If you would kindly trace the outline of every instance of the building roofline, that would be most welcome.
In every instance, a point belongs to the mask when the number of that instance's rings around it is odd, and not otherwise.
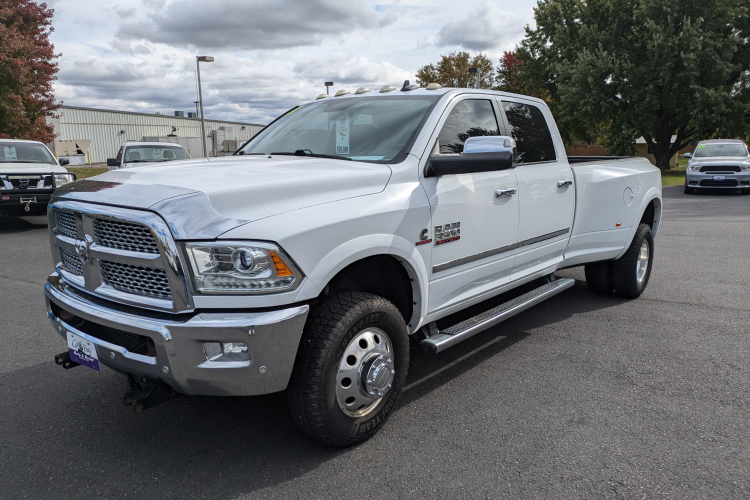
[[[172,119],[180,119],[200,121],[200,118],[195,118],[184,116],[160,115],[149,113],[126,111],[84,107],[78,106],[62,105],[60,109],[71,109],[87,111],[91,111],[111,113],[125,114]],[[211,118],[205,120],[207,121],[220,123],[235,124],[249,126],[265,127],[265,125],[245,122],[210,119]]]

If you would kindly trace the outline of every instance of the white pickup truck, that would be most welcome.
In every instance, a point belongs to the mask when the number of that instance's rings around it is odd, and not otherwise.
[[[55,361],[66,368],[83,365],[99,370],[103,364],[128,376],[130,387],[123,400],[141,410],[178,395],[257,395],[286,390],[294,418],[308,435],[333,446],[348,446],[374,435],[387,419],[405,385],[411,343],[429,354],[439,352],[574,285],[573,279],[555,278],[555,270],[585,264],[587,281],[595,291],[636,298],[648,284],[662,208],[660,171],[643,158],[568,158],[549,108],[542,100],[492,91],[438,88],[418,89],[406,85],[327,98],[300,106],[276,120],[229,157],[179,161],[144,169],[116,170],[60,188],[52,199],[49,222],[54,271],[44,288],[49,319],[69,346]]]

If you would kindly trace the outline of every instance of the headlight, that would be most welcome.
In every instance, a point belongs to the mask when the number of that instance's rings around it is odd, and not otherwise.
[[[55,186],[56,188],[72,182],[76,180],[76,176],[71,173],[67,173],[63,174],[54,174]]]
[[[700,168],[700,166],[688,166],[688,170],[695,171],[699,170]]]
[[[740,167],[742,171],[746,171],[750,170],[750,165],[744,165],[740,166]]]
[[[198,242],[184,244],[191,264],[193,285],[196,292],[205,293],[242,293],[259,294],[283,292],[295,289],[303,276],[293,263],[279,247],[271,243],[259,242]]]

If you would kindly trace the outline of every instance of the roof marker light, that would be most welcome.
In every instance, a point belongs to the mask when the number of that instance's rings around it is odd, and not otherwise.
[[[328,95],[326,94],[320,94],[316,97],[316,101],[317,100],[323,99],[328,97]]]
[[[336,92],[335,96],[341,96],[345,95],[350,94],[350,91],[342,89]]]
[[[437,83],[431,83],[426,86],[427,91],[428,90],[435,90],[443,88],[441,87],[443,86]]]
[[[371,91],[369,88],[361,87],[355,91],[355,94],[359,94],[368,93]]]
[[[381,87],[379,91],[380,93],[384,93],[389,92],[396,90],[395,87],[394,87],[390,85],[386,85],[382,87]]]

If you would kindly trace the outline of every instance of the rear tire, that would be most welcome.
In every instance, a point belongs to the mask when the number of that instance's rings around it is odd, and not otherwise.
[[[654,242],[650,226],[646,224],[640,224],[628,249],[624,255],[613,263],[613,278],[615,293],[623,297],[636,298],[645,290],[650,277],[654,255]]]
[[[382,427],[392,411],[404,387],[409,361],[409,338],[405,323],[399,311],[391,302],[373,294],[345,292],[334,296],[313,310],[305,326],[287,393],[289,404],[294,420],[306,434],[325,444],[337,447],[346,447],[368,439]]]
[[[613,272],[613,261],[604,261],[585,265],[585,275],[588,286],[593,291],[599,293],[611,293],[614,291]]]

